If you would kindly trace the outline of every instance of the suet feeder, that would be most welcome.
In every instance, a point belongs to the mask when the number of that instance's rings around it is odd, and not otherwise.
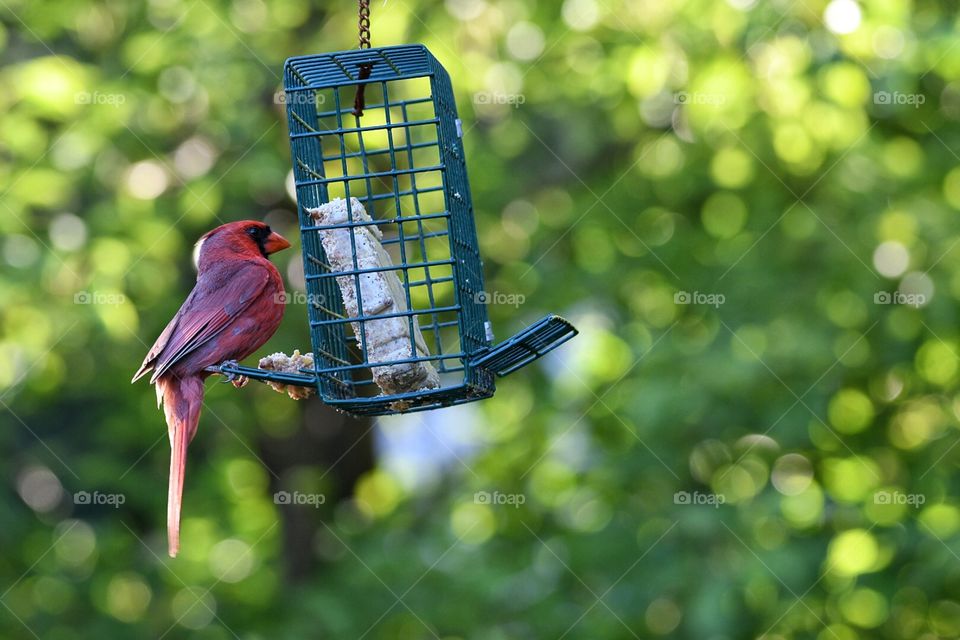
[[[284,83],[291,152],[301,237],[314,368],[288,374],[226,364],[222,371],[284,384],[315,387],[324,402],[356,415],[379,415],[438,408],[491,397],[495,389],[495,378],[519,369],[576,335],[573,325],[552,314],[496,346],[487,308],[491,296],[486,292],[462,141],[464,130],[459,120],[449,75],[422,44],[352,50],[290,58],[284,66]]]

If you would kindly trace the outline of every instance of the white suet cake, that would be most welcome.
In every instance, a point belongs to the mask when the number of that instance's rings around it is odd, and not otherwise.
[[[374,269],[379,270],[355,275],[340,276],[336,278],[348,317],[402,314],[408,311],[405,291],[390,257],[381,244],[382,234],[357,198],[350,198],[350,212],[346,200],[338,198],[308,212],[319,226],[331,226],[349,223],[352,211],[352,222],[371,223],[347,228],[322,229],[318,231],[331,270],[335,272]],[[373,365],[407,359],[429,357],[430,353],[423,338],[416,316],[412,317],[413,341],[410,334],[411,318],[405,315],[367,320],[351,323],[355,335],[362,345],[365,336],[368,361]],[[374,381],[383,392],[390,395],[440,387],[438,372],[429,361],[371,367]],[[357,298],[357,278],[363,307],[361,315]],[[357,247],[355,268],[353,246]],[[416,355],[412,354],[412,343],[416,345]]]
[[[301,354],[299,350],[294,350],[293,354],[289,356],[281,352],[271,354],[260,359],[258,365],[260,369],[289,373],[301,373],[301,369],[314,369],[314,359],[312,353]],[[268,385],[279,393],[287,393],[289,397],[295,400],[306,399],[315,393],[315,388],[295,385],[288,385],[277,382],[267,381]]]

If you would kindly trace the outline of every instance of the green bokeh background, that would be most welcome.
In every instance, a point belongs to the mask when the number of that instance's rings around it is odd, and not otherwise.
[[[926,639],[960,637],[960,576],[958,303],[960,299],[960,41],[953,4],[920,0],[826,1],[394,0],[373,3],[373,45],[424,42],[451,72],[462,117],[488,290],[523,296],[523,304],[490,307],[501,337],[554,310],[571,318],[583,333],[554,357],[513,376],[471,413],[435,413],[431,425],[455,438],[467,414],[477,423],[473,447],[434,481],[412,485],[386,465],[376,464],[314,513],[311,544],[295,553],[312,569],[295,581],[284,568],[284,516],[270,495],[279,485],[335,493],[324,466],[303,467],[280,485],[262,461],[263,442],[282,443],[325,415],[254,384],[241,391],[212,383],[188,470],[183,553],[174,561],[164,555],[167,443],[151,388],[127,383],[146,350],[190,289],[193,240],[222,221],[264,217],[290,238],[296,237],[283,106],[275,98],[285,57],[354,47],[357,17],[352,3],[272,0],[0,1],[0,448],[3,452],[0,545],[0,636],[7,638],[468,638]],[[266,351],[307,345],[304,308],[294,304]],[[123,505],[76,505],[72,493],[122,494]],[[477,502],[477,491],[523,497],[519,506]],[[275,257],[283,273],[296,275],[297,251]],[[385,433],[421,424],[393,420],[378,425]]]

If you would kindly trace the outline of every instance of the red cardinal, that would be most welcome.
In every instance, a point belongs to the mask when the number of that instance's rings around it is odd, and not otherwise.
[[[172,449],[168,493],[168,543],[170,556],[175,557],[179,549],[180,514],[184,480],[187,446],[196,432],[204,394],[204,380],[215,371],[214,365],[247,357],[265,343],[279,327],[284,310],[282,277],[267,256],[290,246],[288,241],[260,221],[240,221],[218,226],[200,239],[197,282],[189,296],[150,350],[132,381],[153,370],[150,382],[156,385],[158,405],[163,404]]]

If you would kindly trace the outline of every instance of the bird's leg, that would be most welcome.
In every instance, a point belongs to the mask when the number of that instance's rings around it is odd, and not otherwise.
[[[243,388],[249,381],[249,377],[229,372],[223,371],[223,367],[227,366],[234,367],[238,367],[239,363],[235,360],[227,360],[217,365],[213,365],[205,369],[205,371],[218,374],[224,376],[223,383],[231,383],[236,388]]]

